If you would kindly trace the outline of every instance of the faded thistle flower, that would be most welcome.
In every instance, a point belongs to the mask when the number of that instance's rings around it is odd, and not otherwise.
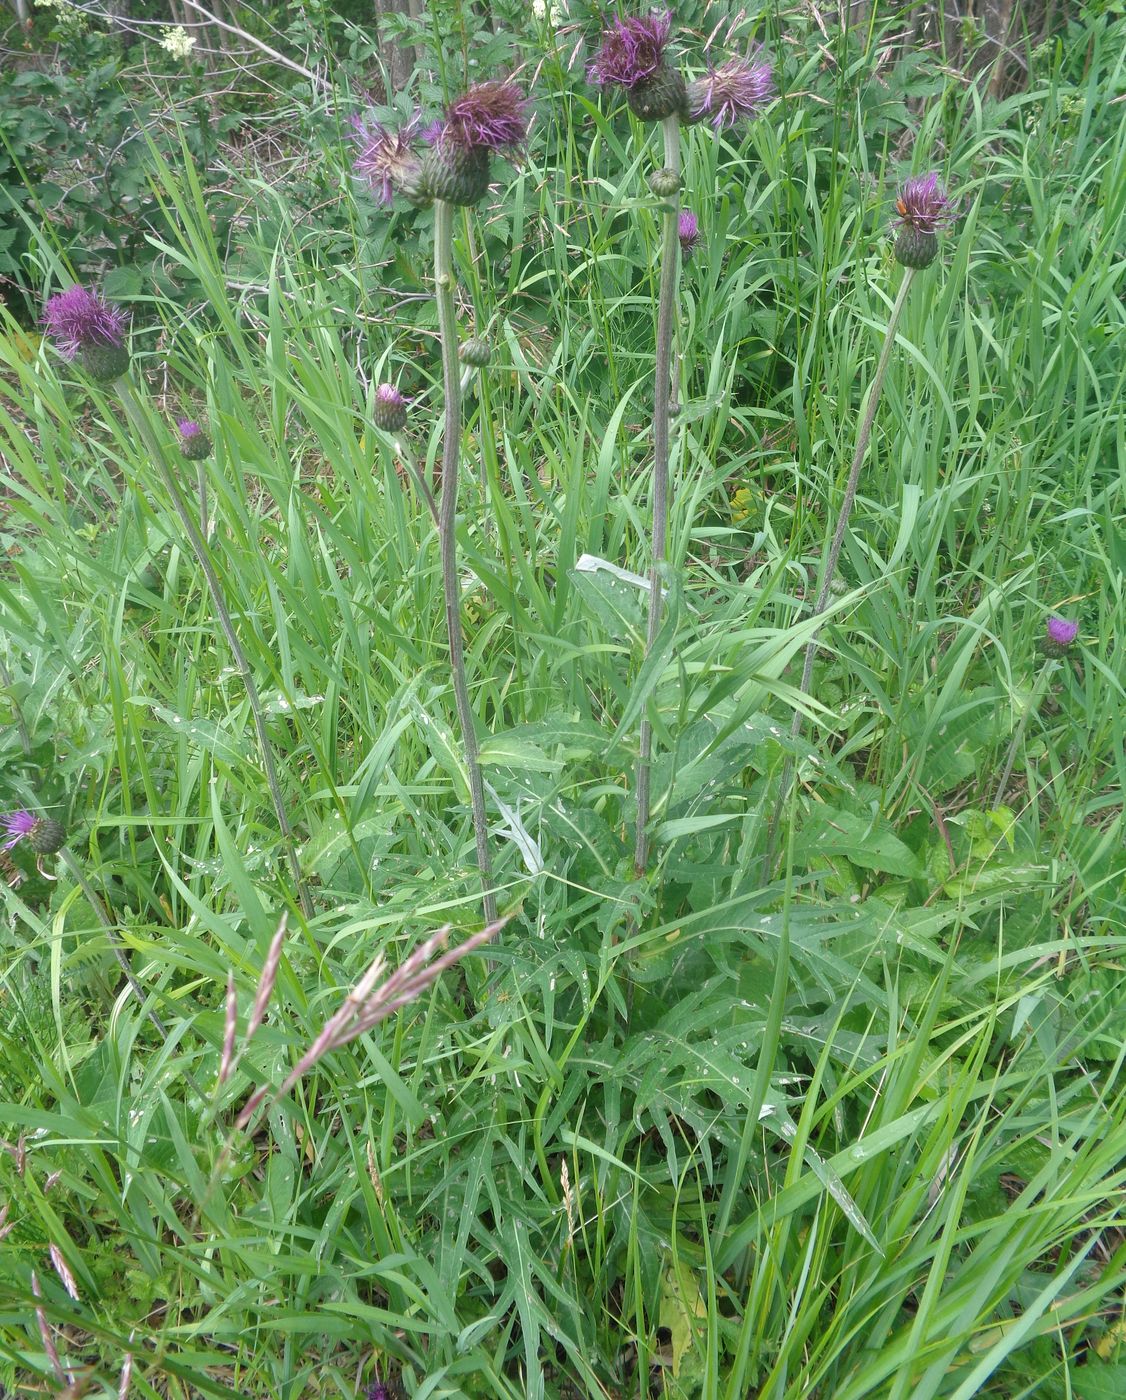
[[[774,95],[773,71],[771,62],[764,60],[731,59],[690,84],[687,91],[687,115],[691,122],[707,121],[716,131],[733,126],[742,119],[756,116],[766,107]]]
[[[896,260],[906,267],[921,269],[928,267],[938,254],[937,233],[952,223],[957,216],[957,204],[948,195],[935,172],[907,179],[899,191],[896,201],[899,229],[894,250]]]
[[[358,117],[351,118],[352,135],[359,148],[353,166],[355,173],[367,182],[379,202],[390,203],[396,189],[417,206],[424,206],[430,199],[422,175],[422,162],[416,148],[421,137],[420,116],[417,112],[399,131],[393,131],[375,122],[368,124]]]
[[[109,382],[121,376],[128,368],[128,354],[124,345],[127,322],[127,314],[106,301],[97,293],[76,284],[50,298],[45,306],[41,321],[63,358],[69,361],[77,360],[90,377],[100,382]]]
[[[603,32],[601,47],[588,68],[589,81],[601,86],[619,85],[625,91],[627,103],[636,116],[643,120],[661,120],[686,113],[686,86],[681,73],[664,62],[671,29],[671,11],[654,11],[646,17],[634,16],[616,20]]]
[[[38,816],[24,808],[0,817],[0,821],[5,839],[0,845],[0,851],[7,852],[25,840],[38,857],[54,854],[65,844],[66,834],[63,825],[53,818]]]
[[[678,225],[678,234],[682,258],[685,263],[690,262],[695,249],[701,238],[696,215],[690,211],[684,210],[679,214]]]
[[[1075,640],[1078,634],[1079,626],[1078,622],[1054,615],[1048,618],[1044,647],[1048,652],[1058,654],[1066,651]]]
[[[178,422],[179,446],[181,454],[187,460],[198,461],[207,457],[212,452],[212,442],[198,422],[185,419]]]
[[[390,383],[383,383],[377,387],[374,398],[373,419],[377,427],[388,432],[396,432],[402,429],[407,421],[407,411],[405,398],[397,386]]]
[[[489,184],[491,155],[515,153],[524,144],[530,119],[530,105],[518,86],[510,81],[489,81],[474,85],[447,106],[444,118],[425,133],[431,144],[423,160],[423,177],[431,196],[464,207],[473,206],[484,197]]]

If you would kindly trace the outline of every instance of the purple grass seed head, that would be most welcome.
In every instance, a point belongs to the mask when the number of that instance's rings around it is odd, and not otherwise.
[[[694,213],[685,209],[680,213],[678,221],[678,236],[681,250],[682,260],[686,263],[690,261],[701,238],[698,221]]]
[[[1051,653],[1059,654],[1065,652],[1075,640],[1078,634],[1079,626],[1078,622],[1066,619],[1056,615],[1052,615],[1048,618],[1044,646]]]
[[[665,52],[670,39],[672,16],[669,10],[657,10],[646,16],[633,16],[616,20],[603,32],[601,46],[588,68],[588,78],[592,83],[602,86],[619,85],[625,92],[629,108],[642,120],[662,120],[675,115],[684,115],[686,108],[686,88],[682,75],[665,62]]]
[[[959,205],[948,196],[935,171],[923,175],[909,178],[900,189],[896,201],[899,230],[895,246],[895,257],[902,265],[917,269],[927,268],[934,260],[938,252],[937,233],[952,224],[957,215]]]
[[[128,354],[125,348],[125,335],[128,323],[127,315],[95,292],[76,284],[50,298],[46,304],[41,320],[46,332],[64,359],[78,362],[92,378],[100,382],[108,382],[121,376],[128,367]]]
[[[368,123],[357,117],[351,118],[352,135],[358,149],[353,165],[354,172],[366,182],[379,202],[390,203],[396,190],[420,208],[430,201],[421,174],[422,162],[417,150],[418,143],[425,138],[420,128],[421,116],[416,112],[401,129],[394,131],[376,122]]]
[[[378,428],[390,433],[398,432],[406,425],[407,419],[406,399],[396,385],[389,383],[382,383],[377,387],[374,397],[373,420]]]
[[[769,60],[757,60],[757,50],[752,59],[731,59],[689,84],[687,104],[688,118],[692,123],[706,121],[717,131],[733,126],[743,119],[758,116],[774,97],[773,67]]]

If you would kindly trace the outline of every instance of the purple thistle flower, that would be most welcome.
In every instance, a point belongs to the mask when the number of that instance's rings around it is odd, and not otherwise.
[[[743,59],[731,59],[690,84],[688,90],[688,118],[694,122],[705,120],[717,131],[735,125],[740,119],[757,115],[769,102],[774,94],[773,71],[770,61],[751,62]]]
[[[701,238],[697,218],[691,211],[684,210],[679,214],[678,225],[678,234],[682,257],[685,262],[690,261],[695,249]]]
[[[1079,630],[1079,623],[1054,615],[1048,619],[1047,628],[1047,640],[1053,646],[1062,649],[1068,647],[1075,639]]]
[[[935,234],[952,223],[957,215],[957,203],[949,198],[936,173],[932,172],[925,175],[909,178],[900,189],[896,202],[896,208],[902,228],[909,229],[917,234]]]
[[[376,389],[374,397],[373,420],[380,429],[390,432],[396,432],[403,428],[407,421],[406,399],[397,386],[389,382],[380,384]]]
[[[391,1392],[387,1386],[381,1381],[377,1380],[371,1383],[366,1392],[365,1400],[392,1400]]]
[[[107,346],[119,349],[123,348],[128,319],[124,312],[108,303],[97,293],[76,284],[50,298],[46,304],[41,321],[63,358],[73,360],[84,350]]]
[[[180,452],[187,460],[200,461],[212,452],[212,443],[210,438],[198,422],[193,420],[181,419],[177,424]]]
[[[489,81],[473,85],[447,107],[444,120],[433,134],[438,144],[449,144],[465,150],[483,150],[495,154],[513,151],[521,147],[526,137],[530,116],[530,105],[518,86],[510,81]]]
[[[25,809],[21,809],[0,818],[4,828],[4,833],[7,838],[1,846],[0,850],[7,851],[14,847],[31,835],[39,819],[33,814]]]
[[[662,66],[664,51],[669,41],[672,16],[669,10],[653,12],[645,17],[634,16],[616,20],[602,35],[602,46],[587,70],[590,82],[603,86],[617,84],[628,90],[652,77]]]
[[[416,151],[416,145],[422,134],[419,129],[421,118],[416,112],[399,131],[393,131],[374,121],[370,126],[357,116],[350,119],[353,138],[359,149],[353,164],[354,172],[367,182],[380,202],[389,204],[397,187],[413,199],[417,193],[420,159]]]

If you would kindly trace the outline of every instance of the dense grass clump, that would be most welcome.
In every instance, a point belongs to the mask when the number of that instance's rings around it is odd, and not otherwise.
[[[0,322],[0,900],[0,1385],[6,1393],[211,1397],[707,1397],[711,1400],[1120,1396],[1125,1393],[1126,857],[1123,852],[1126,394],[1126,21],[1089,14],[1034,51],[1020,91],[991,94],[929,53],[900,53],[883,24],[823,33],[809,13],[766,12],[723,35],[730,76],[759,72],[753,119],[728,128],[691,104],[654,120],[586,80],[603,18],[577,6],[467,43],[468,8],[436,6],[409,97],[367,113],[341,74],[287,94],[292,180],[249,159],[251,123],[202,159],[185,117],[139,130],[149,270],[132,277],[106,244],[77,263],[60,222],[27,215],[20,276],[37,307],[81,279],[105,293],[129,362],[95,376],[21,316]],[[520,66],[535,115],[477,204],[425,186],[443,140],[410,151],[410,200],[379,203],[353,162],[384,172],[378,140],[493,80]],[[680,15],[658,59],[683,65],[686,92],[731,98],[702,44],[715,25],[700,5]],[[654,545],[654,450],[667,430],[667,537]],[[638,855],[638,777],[646,772],[649,817]]]

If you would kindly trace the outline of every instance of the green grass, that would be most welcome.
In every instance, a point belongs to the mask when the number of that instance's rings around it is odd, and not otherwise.
[[[7,464],[0,532],[2,806],[51,810],[113,917],[149,1002],[139,1007],[81,890],[61,867],[6,892],[0,970],[0,1197],[13,1228],[0,1255],[0,1383],[19,1395],[58,1390],[36,1318],[31,1273],[65,1367],[93,1366],[91,1394],[113,1396],[127,1351],[138,1396],[357,1396],[379,1367],[413,1397],[668,1396],[771,1400],[1122,1395],[1126,860],[1122,857],[1126,222],[1126,30],[1105,18],[1038,59],[1026,92],[985,107],[955,81],[932,74],[914,168],[942,165],[965,205],[935,267],[915,280],[873,437],[810,699],[796,696],[808,602],[898,278],[885,230],[905,112],[898,97],[869,109],[877,47],[856,34],[825,69],[805,22],[792,18],[783,99],[743,137],[688,136],[686,196],[706,235],[683,278],[668,621],[645,668],[643,599],[582,555],[644,575],[656,220],[644,188],[657,137],[548,69],[530,156],[456,232],[461,325],[490,329],[496,357],[466,398],[461,540],[468,660],[488,782],[500,905],[514,915],[494,949],[313,1073],[224,1157],[237,1109],[258,1084],[280,1082],[378,950],[393,962],[438,925],[477,929],[481,899],[447,663],[436,535],[369,412],[374,384],[390,376],[416,397],[408,437],[423,464],[441,449],[427,215],[377,212],[349,188],[345,150],[323,136],[343,200],[320,225],[291,218],[286,189],[226,171],[246,210],[236,257],[213,237],[204,175],[151,154],[150,180],[174,234],[158,252],[182,294],[132,298],[136,367],[167,421],[189,406],[216,440],[206,473],[212,558],[263,699],[318,916],[299,918],[243,690],[161,480],[112,397],[79,383],[45,346],[31,359],[0,337],[0,450]],[[291,926],[272,1009],[231,1083],[216,1089],[229,970],[247,1014],[279,912]],[[656,727],[651,876],[631,879],[632,763],[645,710]],[[786,812],[777,878],[759,878],[773,796],[790,752],[800,779]],[[1039,645],[1050,611],[1080,619],[1079,643],[1050,664]],[[1011,741],[1046,663],[1044,699],[1022,727],[1004,806],[992,802]],[[66,275],[46,238],[34,248],[43,281]],[[76,1280],[74,1301],[50,1263],[54,1244]],[[807,707],[806,740],[788,741],[793,704]]]

